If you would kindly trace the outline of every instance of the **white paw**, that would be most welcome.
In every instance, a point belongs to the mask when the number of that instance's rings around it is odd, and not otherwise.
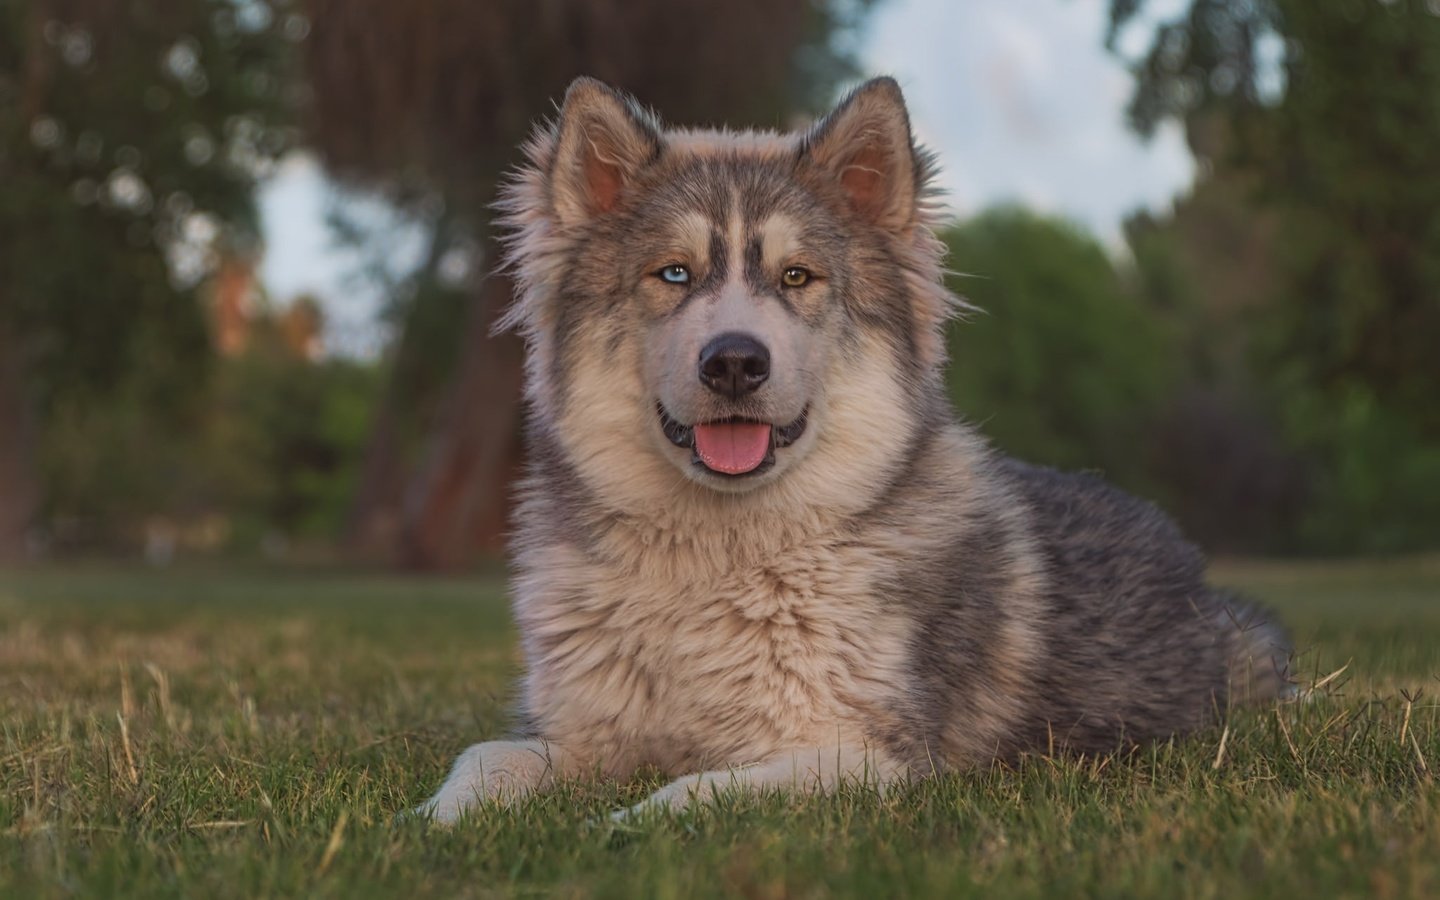
[[[472,810],[482,802],[481,796],[473,790],[466,790],[462,787],[456,788],[447,782],[435,796],[409,811],[409,815],[437,825],[447,826],[452,825],[461,819],[468,811]]]
[[[670,806],[662,802],[656,802],[652,797],[635,805],[612,812],[609,817],[611,822],[624,825],[636,824],[639,820],[652,817],[660,813],[679,808]]]
[[[609,824],[617,826],[637,826],[666,813],[677,813],[688,805],[683,801],[676,803],[658,799],[653,796],[637,804],[611,812],[608,817],[592,822],[591,825]]]
[[[459,755],[443,785],[430,800],[414,809],[413,814],[442,825],[453,824],[478,806],[488,803],[511,804],[529,795],[551,776],[552,758],[549,748],[539,741],[495,741],[471,746]]]
[[[721,787],[716,776],[699,775],[683,778],[658,789],[641,802],[611,814],[611,821],[625,823],[666,813],[675,814],[690,808],[701,808],[714,799]]]

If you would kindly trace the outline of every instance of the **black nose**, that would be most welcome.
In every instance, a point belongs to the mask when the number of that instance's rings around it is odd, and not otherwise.
[[[758,389],[768,378],[770,367],[770,355],[768,349],[754,337],[739,332],[728,332],[715,338],[702,349],[699,360],[699,378],[711,390],[732,399],[737,399]]]

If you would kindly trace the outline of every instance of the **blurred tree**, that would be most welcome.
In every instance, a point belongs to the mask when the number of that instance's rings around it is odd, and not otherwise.
[[[1210,129],[1240,130],[1268,108],[1267,88],[1273,87],[1282,0],[1188,0],[1188,5],[1173,19],[1156,25],[1148,50],[1131,64],[1137,83],[1128,109],[1132,127],[1148,138],[1163,121],[1174,120],[1184,125],[1193,150],[1204,164],[1221,152],[1234,152],[1233,142],[1211,134]],[[1112,0],[1107,45],[1113,52],[1127,27],[1142,27],[1147,0]]]
[[[1228,167],[1200,180],[1163,218],[1142,212],[1126,222],[1126,236],[1133,257],[1127,273],[1135,291],[1174,337],[1176,380],[1150,436],[1149,468],[1168,509],[1184,523],[1187,533],[1211,550],[1222,552],[1269,552],[1294,549],[1292,538],[1303,497],[1304,478],[1297,455],[1289,449],[1250,364],[1255,351],[1251,322],[1277,288],[1276,246],[1280,236],[1275,215],[1254,207],[1254,180]]]
[[[488,208],[502,173],[517,160],[516,146],[575,76],[587,73],[617,85],[685,122],[784,126],[789,115],[818,108],[853,70],[853,46],[843,39],[873,0],[741,0],[723,5],[703,0],[511,0],[407,4],[378,0],[308,0],[313,27],[306,58],[315,96],[310,132],[330,171],[343,181],[378,189],[428,225],[431,248],[398,319],[401,335],[391,361],[394,375],[376,424],[355,518],[357,535],[388,534],[397,517],[401,557],[411,566],[438,567],[459,564],[476,546],[497,547],[519,452],[520,345],[514,336],[488,337],[497,313],[509,300],[510,286],[503,273],[465,280],[447,276],[460,253],[475,271],[492,267],[497,253],[487,232]],[[419,427],[430,433],[417,465],[407,465],[405,431]],[[455,360],[439,388],[427,378]],[[437,410],[430,425],[411,411]]]
[[[951,276],[951,287],[981,310],[952,329],[949,383],[958,410],[981,425],[998,446],[1023,458],[1059,467],[1097,469],[1135,489],[1148,490],[1145,477],[1148,448],[1144,438],[1175,375],[1170,337],[1159,320],[1130,293],[1103,248],[1079,227],[1016,208],[995,209],[945,232],[951,263],[966,274]]]
[[[0,478],[0,546],[13,553],[45,495],[29,449],[62,411],[71,420],[124,398],[137,404],[137,427],[158,445],[167,439],[166,425],[195,414],[196,388],[210,351],[194,289],[213,264],[213,240],[228,231],[254,234],[252,191],[257,174],[289,144],[287,51],[301,21],[261,0],[142,0],[122,4],[101,0],[33,0],[0,5],[0,243]]]
[[[338,533],[353,487],[380,371],[373,364],[315,355],[312,339],[314,307],[303,298],[278,311],[263,303],[245,314],[242,337],[209,364],[201,402],[181,426],[157,433],[154,414],[145,396],[137,397],[132,381],[114,389],[101,409],[60,405],[48,418],[38,466],[51,489],[46,503],[59,518],[64,546],[133,544],[158,527],[184,544],[251,549],[276,541],[327,539]],[[81,518],[90,526],[78,532],[65,524]]]
[[[10,323],[0,317],[0,561],[17,558],[25,552],[27,537],[39,498],[33,455],[33,426],[28,399],[25,395],[21,350]]]
[[[1250,362],[1290,437],[1314,462],[1312,504],[1302,536],[1311,547],[1390,549],[1440,541],[1440,368],[1433,360],[1440,333],[1440,176],[1440,6],[1419,0],[1231,0],[1192,0],[1182,15],[1158,28],[1149,51],[1136,63],[1137,87],[1131,107],[1133,124],[1145,134],[1166,118],[1181,122],[1212,177],[1247,182],[1256,225],[1240,224],[1247,235],[1261,229],[1273,236],[1274,281],[1243,325],[1252,331]],[[1144,0],[1112,0],[1112,42],[1144,11]]]
[[[355,485],[380,372],[376,366],[348,359],[316,357],[311,342],[316,307],[302,298],[284,310],[255,317],[252,337],[244,351],[222,361],[217,368],[206,446],[200,456],[206,459],[205,486],[215,507],[235,512],[235,543],[253,546],[257,539],[274,533],[289,538],[331,538],[339,532]]]

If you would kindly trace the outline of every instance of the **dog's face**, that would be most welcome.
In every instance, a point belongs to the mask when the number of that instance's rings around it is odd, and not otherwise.
[[[662,180],[637,211],[636,233],[649,236],[634,242],[636,319],[642,347],[642,379],[654,399],[656,422],[667,443],[666,456],[691,478],[719,490],[744,491],[779,476],[807,452],[812,407],[830,365],[831,350],[846,326],[843,306],[837,299],[836,284],[849,280],[839,222],[802,187],[764,166],[716,165],[695,158]],[[604,255],[620,250],[601,241],[586,250]]]
[[[554,418],[552,437],[596,487],[618,489],[663,467],[710,491],[740,495],[795,478],[815,455],[823,459],[812,475],[833,482],[865,478],[855,467],[887,462],[901,451],[911,425],[903,421],[920,385],[932,379],[941,357],[939,332],[949,298],[938,284],[938,255],[922,209],[926,161],[913,145],[903,101],[893,81],[879,80],[862,87],[813,130],[802,135],[665,131],[627,98],[592,80],[571,86],[556,126],[531,144],[534,167],[523,174],[507,200],[524,294],[513,315],[530,338],[530,393],[542,416]]]

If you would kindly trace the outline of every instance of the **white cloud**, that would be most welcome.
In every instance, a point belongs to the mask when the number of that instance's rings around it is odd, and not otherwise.
[[[424,235],[420,229],[403,221],[391,208],[376,198],[345,194],[329,181],[317,160],[304,152],[288,155],[261,187],[258,200],[266,248],[258,276],[273,299],[283,304],[302,294],[312,294],[322,302],[327,317],[327,348],[345,354],[373,355],[378,351],[383,332],[378,321],[385,299],[378,284],[355,275],[378,260],[367,258],[368,249],[339,246],[326,223],[327,212],[336,205],[363,225],[387,229],[390,239],[380,262],[396,275],[419,263],[424,250]]]
[[[896,75],[904,86],[918,133],[940,156],[946,172],[965,172],[965,179],[942,178],[963,215],[998,202],[1032,202],[1085,224],[1111,245],[1118,243],[1122,219],[1136,207],[1162,208],[1191,182],[1194,168],[1182,138],[1172,128],[1145,145],[1126,129],[1124,111],[1132,81],[1122,65],[1102,48],[1108,5],[1098,0],[896,0],[877,7],[862,57],[869,70]]]

